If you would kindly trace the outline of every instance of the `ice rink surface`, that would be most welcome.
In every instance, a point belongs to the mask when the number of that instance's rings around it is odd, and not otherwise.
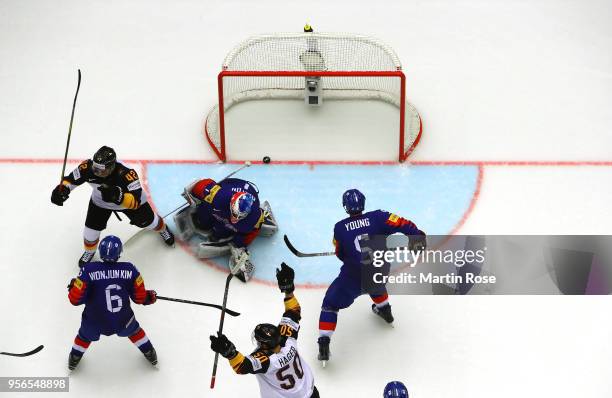
[[[299,351],[312,367],[322,396],[379,397],[388,380],[404,380],[412,397],[573,397],[603,398],[612,396],[609,370],[612,366],[610,302],[607,297],[515,296],[392,296],[396,328],[388,328],[372,315],[365,297],[341,313],[332,344],[333,359],[324,371],[316,361],[317,321],[324,290],[340,266],[334,259],[296,259],[279,240],[284,232],[308,251],[328,250],[333,224],[342,216],[339,193],[353,185],[367,192],[367,208],[385,208],[409,217],[429,233],[502,234],[609,234],[612,217],[612,32],[610,1],[333,1],[290,2],[116,1],[0,1],[0,183],[2,187],[0,243],[0,351],[24,351],[44,343],[45,350],[27,359],[0,356],[0,376],[66,376],[66,358],[79,325],[81,309],[70,306],[64,287],[77,272],[76,262],[82,251],[82,230],[90,188],[81,186],[61,209],[49,203],[50,192],[59,179],[77,67],[84,71],[70,151],[69,170],[106,143],[141,174],[156,208],[163,214],[180,204],[181,187],[196,176],[223,177],[238,165],[218,165],[202,134],[203,118],[216,101],[216,79],[224,55],[240,41],[257,33],[299,31],[306,20],[319,31],[352,32],[375,36],[393,47],[402,61],[407,78],[407,95],[424,120],[423,138],[407,165],[274,164],[276,159],[341,161],[349,151],[357,160],[381,160],[386,154],[369,150],[380,134],[395,156],[393,133],[384,131],[391,110],[377,105],[359,112],[357,121],[349,114],[328,112],[330,129],[308,128],[306,115],[279,107],[275,132],[241,123],[240,114],[274,117],[275,108],[236,107],[231,121],[248,141],[229,141],[230,154],[236,161],[273,156],[272,165],[253,165],[240,176],[253,179],[276,212],[281,229],[276,237],[254,244],[258,280],[246,285],[232,281],[228,305],[243,316],[226,320],[225,331],[243,353],[251,351],[251,329],[260,322],[276,322],[282,313],[282,296],[268,284],[280,260],[296,266],[300,287],[296,293],[304,309]],[[259,396],[255,377],[235,375],[224,359],[220,361],[216,390],[208,389],[213,357],[207,337],[218,328],[218,311],[160,301],[152,307],[135,307],[137,317],[159,353],[159,370],[152,369],[128,340],[112,337],[93,344],[70,381],[70,396],[139,396],[226,397]],[[220,303],[225,275],[219,263],[198,261],[182,248],[166,249],[156,235],[147,234],[127,246],[124,258],[138,265],[148,286],[162,295]],[[137,230],[112,218],[107,231],[126,239]]]

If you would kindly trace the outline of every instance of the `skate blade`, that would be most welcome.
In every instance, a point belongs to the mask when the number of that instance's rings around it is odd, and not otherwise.
[[[326,360],[322,360],[321,363],[322,367],[325,368],[327,364],[327,361]]]

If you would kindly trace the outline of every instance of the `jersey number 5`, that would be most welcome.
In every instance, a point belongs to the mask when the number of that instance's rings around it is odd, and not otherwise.
[[[290,373],[284,374],[287,370],[290,370],[291,365],[287,365],[277,370],[276,375],[277,379],[281,382],[280,387],[286,390],[292,389],[295,386],[296,382],[294,375]],[[293,370],[298,379],[303,379],[304,373],[300,358],[298,354],[296,354],[293,363]]]
[[[119,291],[121,288],[119,285],[113,284],[106,287],[105,292],[107,308],[108,312],[114,313],[119,312],[122,308],[123,303],[121,297],[117,295],[112,295],[112,291],[115,290]]]

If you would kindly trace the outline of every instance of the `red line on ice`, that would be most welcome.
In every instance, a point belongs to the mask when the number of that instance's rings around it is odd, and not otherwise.
[[[457,161],[441,160],[439,161],[407,161],[406,165],[425,166],[478,166],[478,174],[476,186],[468,208],[449,235],[456,234],[465,223],[474,210],[481,192],[484,176],[484,167],[488,166],[493,167],[513,166],[518,167],[548,166],[559,167],[600,166],[612,167],[612,161]],[[124,162],[141,164],[142,168],[141,178],[147,195],[151,197],[147,179],[147,165],[152,164],[223,164],[217,160],[164,159],[120,159]],[[293,165],[398,165],[396,161],[311,161],[293,160],[291,161],[273,161],[272,164]],[[62,163],[64,159],[54,158],[0,158],[0,164],[49,164]],[[189,246],[183,242],[179,242],[180,246],[199,261],[218,271],[227,272],[227,269],[210,260],[197,258]],[[326,288],[328,285],[318,284],[297,284],[298,287],[311,289]],[[273,282],[265,280],[254,278],[255,282],[270,286],[276,286]],[[246,161],[235,160],[226,162],[230,164],[242,164]],[[83,159],[68,159],[67,163],[79,163]],[[264,164],[259,160],[254,160],[251,164]],[[151,205],[156,212],[153,201]]]

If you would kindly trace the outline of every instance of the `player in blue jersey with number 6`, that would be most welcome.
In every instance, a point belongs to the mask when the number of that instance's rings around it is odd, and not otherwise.
[[[339,310],[349,307],[357,297],[363,294],[369,294],[373,302],[372,307],[373,312],[390,324],[394,320],[388,300],[388,295],[384,285],[368,286],[362,282],[362,275],[372,267],[372,259],[369,253],[375,246],[380,249],[386,248],[386,237],[396,233],[401,233],[410,237],[410,250],[421,250],[425,248],[426,241],[424,232],[417,228],[414,223],[400,216],[381,210],[368,211],[364,213],[365,203],[365,196],[358,189],[350,189],[343,194],[342,201],[343,206],[349,217],[337,222],[334,228],[334,241],[336,255],[343,263],[339,275],[328,288],[323,301],[319,321],[319,353],[318,357],[324,367],[330,356],[330,339],[335,330]]]
[[[134,343],[152,365],[157,365],[157,355],[155,350],[144,331],[140,326],[130,306],[130,299],[138,304],[149,305],[156,302],[157,296],[155,290],[146,290],[143,279],[136,267],[131,263],[118,261],[122,251],[122,243],[118,237],[110,235],[104,238],[99,245],[100,261],[86,263],[79,273],[77,278],[72,279],[68,287],[69,291],[68,297],[72,305],[85,305],[82,315],[81,325],[69,355],[68,368],[73,371],[79,363],[91,342],[99,340],[100,335],[127,337]]]

